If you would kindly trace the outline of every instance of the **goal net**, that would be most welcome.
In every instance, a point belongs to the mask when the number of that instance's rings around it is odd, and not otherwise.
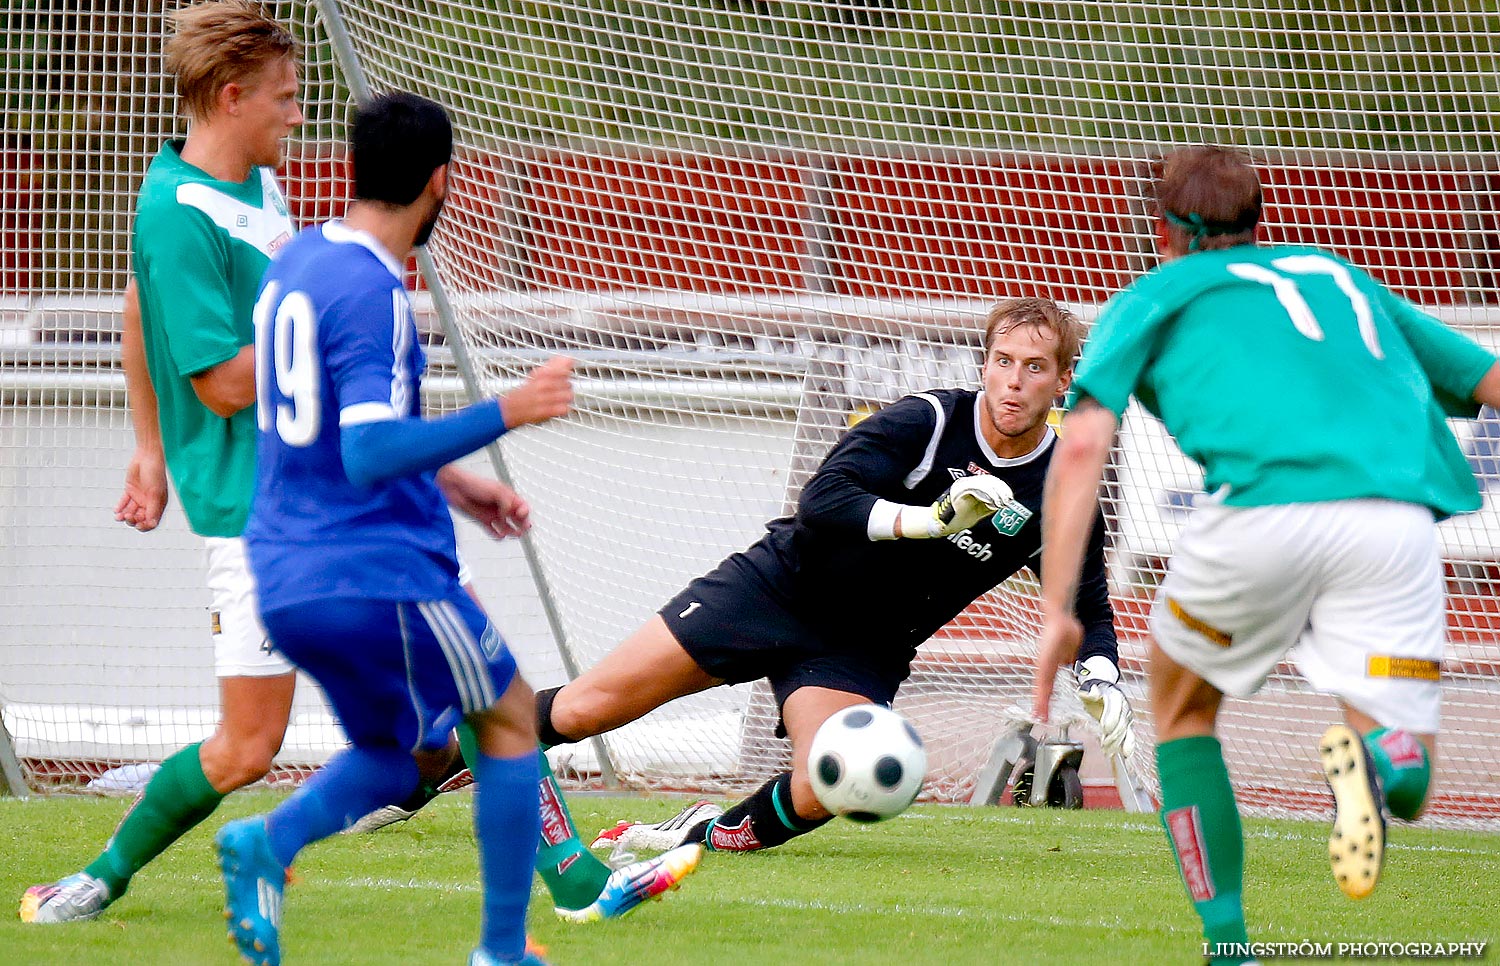
[[[347,190],[339,147],[350,79],[429,94],[451,109],[460,142],[450,203],[433,245],[439,298],[422,295],[442,405],[464,399],[436,310],[446,300],[483,392],[500,391],[540,358],[563,351],[580,360],[577,415],[505,440],[499,464],[534,505],[537,527],[528,550],[462,533],[481,593],[536,686],[554,685],[595,662],[689,580],[756,539],[766,521],[793,508],[802,482],[850,422],[911,390],[977,384],[982,315],[1000,297],[1044,294],[1091,320],[1105,299],[1155,262],[1145,206],[1153,159],[1179,143],[1236,143],[1258,158],[1267,186],[1266,238],[1331,248],[1482,342],[1495,345],[1494,215],[1495,15],[1461,5],[1400,14],[1332,11],[1302,0],[1269,12],[1246,0],[972,5],[916,0],[493,3],[328,0],[267,5],[306,37],[308,123],[284,171],[289,196],[304,221],[336,213]],[[130,443],[113,346],[133,191],[161,137],[180,129],[159,64],[160,9],[6,34],[12,52],[7,99],[36,135],[4,151],[7,184],[23,184],[6,247],[1,433],[0,692],[6,723],[32,775],[160,757],[212,721],[198,548],[177,517],[152,537],[129,533],[108,518]],[[1024,574],[987,596],[925,646],[896,706],[915,720],[932,753],[931,796],[965,801],[1001,730],[1024,714],[1037,624],[1035,582]],[[1488,499],[1485,511],[1444,523],[1450,629],[1437,821],[1497,823],[1500,532]],[[744,788],[786,767],[770,697],[748,684],[679,701],[601,741],[562,751],[556,763],[579,782],[711,791]],[[1154,780],[1144,688],[1145,612],[1200,478],[1153,419],[1130,412],[1106,484],[1111,577],[1126,678],[1144,746],[1131,767],[1147,785]],[[1223,735],[1242,803],[1257,811],[1318,811],[1327,803],[1312,747],[1337,710],[1285,667],[1254,701],[1227,703]],[[287,762],[314,763],[339,739],[309,687]],[[1500,421],[1457,426],[1478,473],[1495,480]],[[1074,705],[1072,737],[1094,740]]]

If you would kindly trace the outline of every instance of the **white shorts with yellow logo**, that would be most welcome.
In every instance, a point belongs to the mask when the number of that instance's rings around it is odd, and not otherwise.
[[[259,618],[256,592],[242,538],[207,537],[206,542],[211,631],[215,647],[215,672],[217,677],[264,677],[293,673],[294,667],[273,650]]]
[[[1256,693],[1288,650],[1301,673],[1319,691],[1334,694],[1385,726],[1429,735],[1438,731],[1440,706],[1439,671],[1445,636],[1442,566],[1434,517],[1428,508],[1380,499],[1239,508],[1200,499],[1179,538],[1153,609],[1150,627],[1165,654],[1227,694],[1244,698]]]

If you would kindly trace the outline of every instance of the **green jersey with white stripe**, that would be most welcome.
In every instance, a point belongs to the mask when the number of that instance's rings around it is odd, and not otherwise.
[[[189,379],[230,359],[253,341],[252,312],[262,277],[274,251],[292,238],[294,227],[272,170],[256,167],[242,184],[220,181],[181,159],[181,141],[165,144],[148,170],[140,191],[134,227],[133,250],[148,368],[156,394],[166,461],[191,528],[201,536],[238,537],[244,525],[254,484],[255,414],[253,405],[226,419],[215,414],[198,399]]]
[[[1479,508],[1478,487],[1444,416],[1477,414],[1471,394],[1496,357],[1428,315],[1338,257],[1309,247],[1247,245],[1189,255],[1162,264],[1108,302],[1085,348],[1073,389],[1122,416],[1132,393],[1175,436],[1184,453],[1203,466],[1209,491],[1221,491],[1228,506],[1250,506],[1379,497],[1428,506],[1441,517]]]

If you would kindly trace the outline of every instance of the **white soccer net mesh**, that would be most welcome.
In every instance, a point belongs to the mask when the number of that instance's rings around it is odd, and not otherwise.
[[[1480,340],[1495,344],[1495,71],[1500,17],[1461,3],[1409,14],[1333,12],[1303,0],[1269,13],[1253,2],[1011,4],[972,10],[933,0],[621,2],[427,4],[338,2],[358,63],[376,89],[411,88],[447,104],[461,132],[454,194],[432,250],[484,385],[493,392],[543,355],[562,350],[580,359],[581,401],[576,417],[505,441],[506,467],[536,507],[539,589],[517,548],[464,539],[482,592],[537,686],[566,677],[541,596],[556,608],[563,645],[579,666],[591,665],[690,579],[755,539],[765,521],[793,505],[801,482],[850,419],[913,389],[976,384],[980,319],[1004,295],[1049,295],[1091,320],[1102,300],[1152,264],[1150,227],[1143,214],[1152,158],[1178,143],[1236,143],[1256,154],[1268,184],[1267,238],[1319,244],[1346,256]],[[128,444],[112,348],[133,188],[162,135],[177,129],[158,58],[161,11],[11,29],[5,104],[23,123],[6,125],[6,180],[21,185],[3,286],[11,303],[0,463],[7,539],[0,549],[0,700],[28,762],[131,760],[171,751],[212,709],[196,545],[180,526],[157,538],[126,533],[108,519]],[[1025,701],[1035,619],[1033,584],[1017,578],[928,643],[900,700],[934,752],[930,789],[938,798],[964,799],[1000,728]],[[1450,642],[1438,818],[1496,821],[1499,523],[1489,508],[1443,525],[1449,572]],[[1105,500],[1126,679],[1149,739],[1142,673],[1145,610],[1198,478],[1157,424],[1135,412],[1127,419]],[[606,740],[620,779],[662,789],[740,787],[785,767],[766,695],[746,685],[679,702]],[[1335,711],[1286,671],[1253,702],[1230,702],[1223,732],[1243,802],[1260,810],[1322,808],[1324,796],[1311,745]],[[268,7],[307,33],[309,126],[288,165],[288,194],[304,219],[330,213],[344,195],[337,146],[343,109],[319,12],[297,2]],[[1459,427],[1477,470],[1494,480],[1500,423]],[[567,763],[588,781],[600,764],[580,745]],[[131,721],[155,714],[172,723],[143,742]],[[879,606],[879,601],[828,601],[829,608]],[[1149,751],[1135,765],[1150,780]]]

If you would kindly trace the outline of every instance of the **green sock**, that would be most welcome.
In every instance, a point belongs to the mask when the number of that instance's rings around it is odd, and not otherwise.
[[[179,838],[209,816],[224,797],[212,787],[202,770],[198,743],[182,749],[165,760],[123,820],[101,854],[84,871],[106,883],[112,902],[124,893],[132,876]]]
[[[1190,897],[1204,925],[1204,936],[1209,944],[1226,943],[1248,943],[1242,900],[1244,847],[1242,828],[1220,743],[1210,735],[1173,740],[1157,746],[1157,763],[1162,792],[1161,819]],[[1236,964],[1250,960],[1248,955],[1210,956],[1212,964]]]
[[[539,751],[541,777],[539,794],[542,817],[542,835],[535,865],[557,907],[582,910],[596,900],[611,872],[610,868],[594,856],[579,838],[562,794],[554,778],[545,754]]]
[[[1425,747],[1410,733],[1404,730],[1380,727],[1364,736],[1364,742],[1374,762],[1385,801],[1392,815],[1407,820],[1416,818],[1426,801],[1431,777],[1430,761]]]
[[[477,739],[472,728],[466,721],[462,721],[455,729],[459,744],[461,756],[467,767],[472,769],[479,756]]]

